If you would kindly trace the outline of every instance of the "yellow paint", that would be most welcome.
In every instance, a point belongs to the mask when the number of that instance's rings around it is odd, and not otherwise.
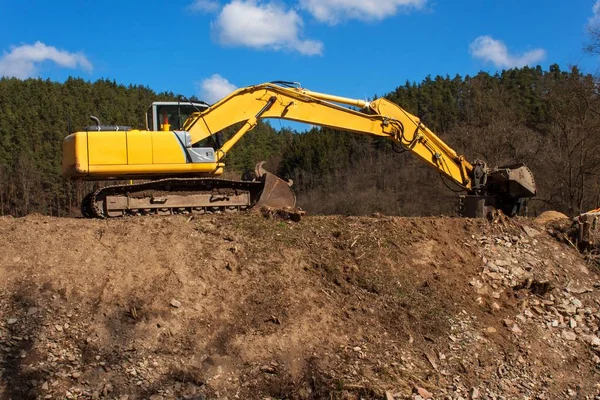
[[[70,176],[87,175],[89,165],[88,160],[87,145],[88,145],[86,132],[79,132],[68,135],[63,142],[62,173],[66,176]]]
[[[134,130],[127,132],[127,144],[128,164],[153,164],[153,149],[152,132]]]
[[[102,132],[95,131],[87,133],[88,141],[88,147],[89,165],[122,165],[127,164],[126,131]]]
[[[184,163],[182,164],[155,164],[133,165],[90,165],[89,169],[90,175],[109,176],[123,175],[124,176],[138,176],[155,174],[162,175],[168,174],[179,175],[196,173],[199,174],[209,174],[214,175],[216,171],[219,167],[218,163]]]
[[[167,132],[163,131],[157,131],[155,132],[151,132],[152,136],[152,147],[153,163],[158,164],[182,164],[186,163],[186,158],[181,145],[172,131]]]

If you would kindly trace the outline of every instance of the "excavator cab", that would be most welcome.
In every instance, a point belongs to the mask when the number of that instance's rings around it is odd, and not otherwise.
[[[165,123],[168,123],[171,128],[166,130],[181,130],[186,119],[194,112],[202,112],[209,108],[209,104],[202,102],[174,102],[163,101],[159,102],[153,102],[146,112],[146,130],[151,131],[156,131],[163,130]]]

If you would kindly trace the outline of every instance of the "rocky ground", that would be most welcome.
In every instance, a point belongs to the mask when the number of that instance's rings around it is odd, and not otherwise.
[[[134,218],[105,221],[31,216],[20,219],[0,217],[0,399],[214,399],[558,399],[600,399],[600,271],[549,226],[527,219],[486,221],[453,218],[305,217],[297,224],[255,214]]]

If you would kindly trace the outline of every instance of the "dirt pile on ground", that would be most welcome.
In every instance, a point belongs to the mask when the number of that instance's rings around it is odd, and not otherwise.
[[[450,218],[403,218],[305,217],[300,223],[284,222],[257,214],[131,218],[105,221],[32,216],[22,219],[0,218],[0,398],[187,399],[388,399],[433,398],[437,399],[592,398],[599,395],[600,369],[600,282],[596,266],[588,265],[576,250],[555,240],[546,227],[529,220],[488,221]]]

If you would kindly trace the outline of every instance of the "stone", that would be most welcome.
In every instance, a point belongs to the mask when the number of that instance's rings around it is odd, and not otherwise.
[[[27,314],[28,316],[36,314],[38,312],[38,308],[36,307],[30,307],[27,312]]]
[[[13,325],[14,324],[18,321],[17,318],[11,318],[7,320],[7,324],[9,325]]]
[[[569,326],[572,330],[573,329],[577,327],[577,323],[575,319],[574,318],[570,318],[569,321]]]
[[[171,306],[175,308],[180,308],[181,306],[181,302],[177,301],[179,300],[173,299],[172,299],[170,303]]]
[[[77,379],[81,377],[81,373],[79,372],[73,372],[71,375],[72,378]]]
[[[490,272],[497,272],[499,271],[498,266],[494,263],[490,261],[490,262],[487,263],[487,268],[488,268]]]
[[[502,280],[504,277],[501,273],[491,272],[487,273],[487,275],[493,280]]]
[[[577,339],[577,335],[573,332],[563,330],[561,334],[562,338],[569,341],[573,341]]]
[[[483,285],[480,281],[474,278],[469,282],[471,286],[475,287],[477,289],[481,288]]]
[[[523,231],[530,237],[533,238],[540,235],[541,233],[541,232],[533,228],[526,226],[522,226]]]
[[[473,387],[470,392],[470,395],[471,399],[475,400],[480,398],[480,393],[478,388],[474,387]]]
[[[416,387],[413,389],[413,393],[415,393],[422,397],[424,399],[431,399],[433,398],[433,394],[427,390],[421,387]]]
[[[595,347],[600,347],[600,339],[598,336],[594,335],[585,335],[583,338],[585,342]]]

